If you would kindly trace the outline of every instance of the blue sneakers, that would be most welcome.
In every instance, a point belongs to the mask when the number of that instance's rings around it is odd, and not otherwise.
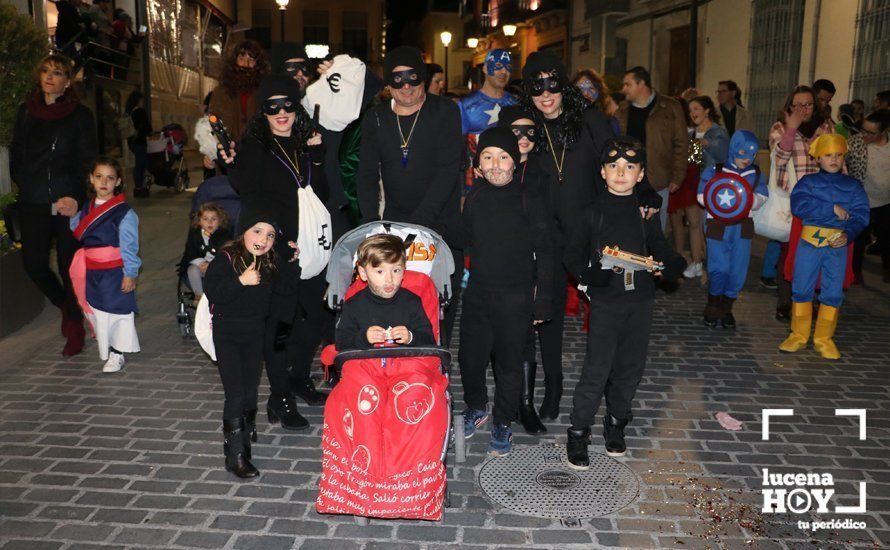
[[[488,420],[489,416],[488,412],[470,408],[466,408],[463,413],[465,429],[465,439],[468,439],[476,432],[477,428],[484,424]]]
[[[512,449],[512,431],[510,427],[505,425],[493,425],[491,433],[491,439],[488,448],[488,454],[493,457],[504,456],[508,455]]]

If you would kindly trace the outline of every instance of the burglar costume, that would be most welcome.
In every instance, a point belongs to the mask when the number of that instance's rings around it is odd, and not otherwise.
[[[814,348],[826,359],[838,359],[840,354],[833,340],[837,325],[839,308],[843,301],[843,284],[848,258],[848,251],[856,237],[868,225],[870,212],[867,194],[859,181],[842,173],[829,173],[821,169],[818,173],[806,175],[798,181],[791,194],[791,207],[793,215],[802,221],[802,229],[795,253],[792,283],[792,309],[791,334],[779,347],[780,351],[795,352],[805,347],[809,339],[813,312],[812,301],[818,280],[821,290],[819,298],[820,304],[813,337]],[[809,154],[816,159],[835,152],[847,153],[846,139],[837,134],[824,134],[811,144]],[[836,248],[830,242],[842,233],[846,234],[848,245]],[[840,220],[834,211],[835,204],[844,209],[849,215],[848,220]]]
[[[593,204],[585,210],[581,221],[571,234],[565,250],[565,266],[584,285],[591,302],[586,355],[580,378],[574,393],[568,444],[569,460],[575,468],[583,469],[588,466],[587,447],[590,437],[590,428],[603,394],[606,398],[606,414],[603,420],[607,451],[616,456],[624,453],[623,429],[632,418],[632,402],[645,368],[654,301],[655,283],[653,275],[643,269],[630,274],[603,270],[600,263],[601,251],[605,246],[616,247],[625,252],[652,257],[664,263],[663,279],[674,282],[681,275],[686,263],[672,248],[663,234],[658,217],[643,219],[640,213],[640,204],[636,194],[621,196],[606,192],[597,196]],[[603,165],[621,158],[645,167],[645,152],[638,140],[619,138],[606,143],[601,159]],[[583,453],[573,461],[573,451]]]
[[[707,209],[705,229],[708,263],[709,292],[708,301],[703,315],[706,326],[715,326],[719,320],[725,328],[732,328],[736,325],[732,312],[733,304],[744,285],[750,260],[751,243],[754,233],[752,212],[762,207],[768,196],[768,189],[759,167],[754,163],[759,146],[755,134],[745,130],[737,130],[730,140],[727,164],[719,163],[706,169],[700,179],[697,195],[699,203]],[[747,191],[755,194],[749,211],[736,221],[715,218],[704,196],[708,182],[723,174],[732,174],[746,180]],[[744,169],[737,168],[735,159],[747,159],[753,161]],[[739,201],[740,197],[736,195],[723,200]]]

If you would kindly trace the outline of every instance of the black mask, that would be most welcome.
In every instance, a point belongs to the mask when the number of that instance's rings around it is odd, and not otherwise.
[[[298,101],[288,97],[282,97],[284,98],[268,99],[263,103],[263,113],[270,116],[273,116],[279,113],[282,109],[287,113],[294,113],[299,106]]]
[[[417,69],[413,68],[401,71],[395,71],[391,72],[386,83],[395,88],[400,88],[406,84],[413,86],[417,86],[423,84],[424,82],[423,78],[421,78],[420,73]]]
[[[530,93],[531,96],[536,97],[541,96],[546,91],[553,94],[561,92],[562,87],[562,83],[559,78],[549,77],[539,77],[531,80]]]
[[[517,125],[515,124],[510,126],[511,131],[518,140],[525,136],[529,141],[536,142],[536,127],[533,125]]]
[[[286,61],[284,64],[284,68],[285,72],[289,75],[295,75],[299,72],[301,72],[305,75],[307,75],[309,66],[306,61]]]

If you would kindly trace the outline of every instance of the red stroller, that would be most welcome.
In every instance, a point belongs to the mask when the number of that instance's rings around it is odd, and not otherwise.
[[[451,435],[451,397],[448,391],[451,354],[442,347],[387,347],[338,353],[329,345],[322,353],[322,363],[342,368],[340,380],[330,393],[325,406],[322,442],[323,459],[316,508],[319,513],[346,514],[362,517],[439,520],[446,501],[446,472],[445,459]],[[343,279],[349,281],[354,268],[355,247],[369,234],[384,231],[399,234],[410,245],[424,243],[423,248],[438,251],[425,256],[437,267],[428,275],[413,270],[410,260],[402,286],[420,297],[431,323],[436,341],[440,340],[440,311],[450,296],[446,274],[453,270],[453,261],[448,248],[437,234],[422,227],[376,221],[347,233],[336,245],[328,268],[329,302],[332,306],[342,305],[339,296],[347,300],[366,285],[358,279],[344,291]],[[439,286],[434,281],[438,278],[444,282]]]
[[[185,162],[183,151],[188,139],[185,129],[180,124],[172,123],[161,128],[160,137],[156,139],[149,139],[147,143],[147,164],[146,188],[154,184],[166,187],[172,187],[178,194],[188,188],[189,182],[188,168]]]

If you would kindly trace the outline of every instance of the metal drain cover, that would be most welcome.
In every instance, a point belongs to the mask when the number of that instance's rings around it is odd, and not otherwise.
[[[483,465],[479,475],[479,483],[489,498],[508,509],[524,515],[557,519],[598,517],[613,513],[625,507],[635,500],[639,493],[639,480],[630,468],[605,455],[590,453],[590,469],[583,471],[570,468],[565,458],[565,445],[554,443],[514,449],[508,456],[490,460]]]

